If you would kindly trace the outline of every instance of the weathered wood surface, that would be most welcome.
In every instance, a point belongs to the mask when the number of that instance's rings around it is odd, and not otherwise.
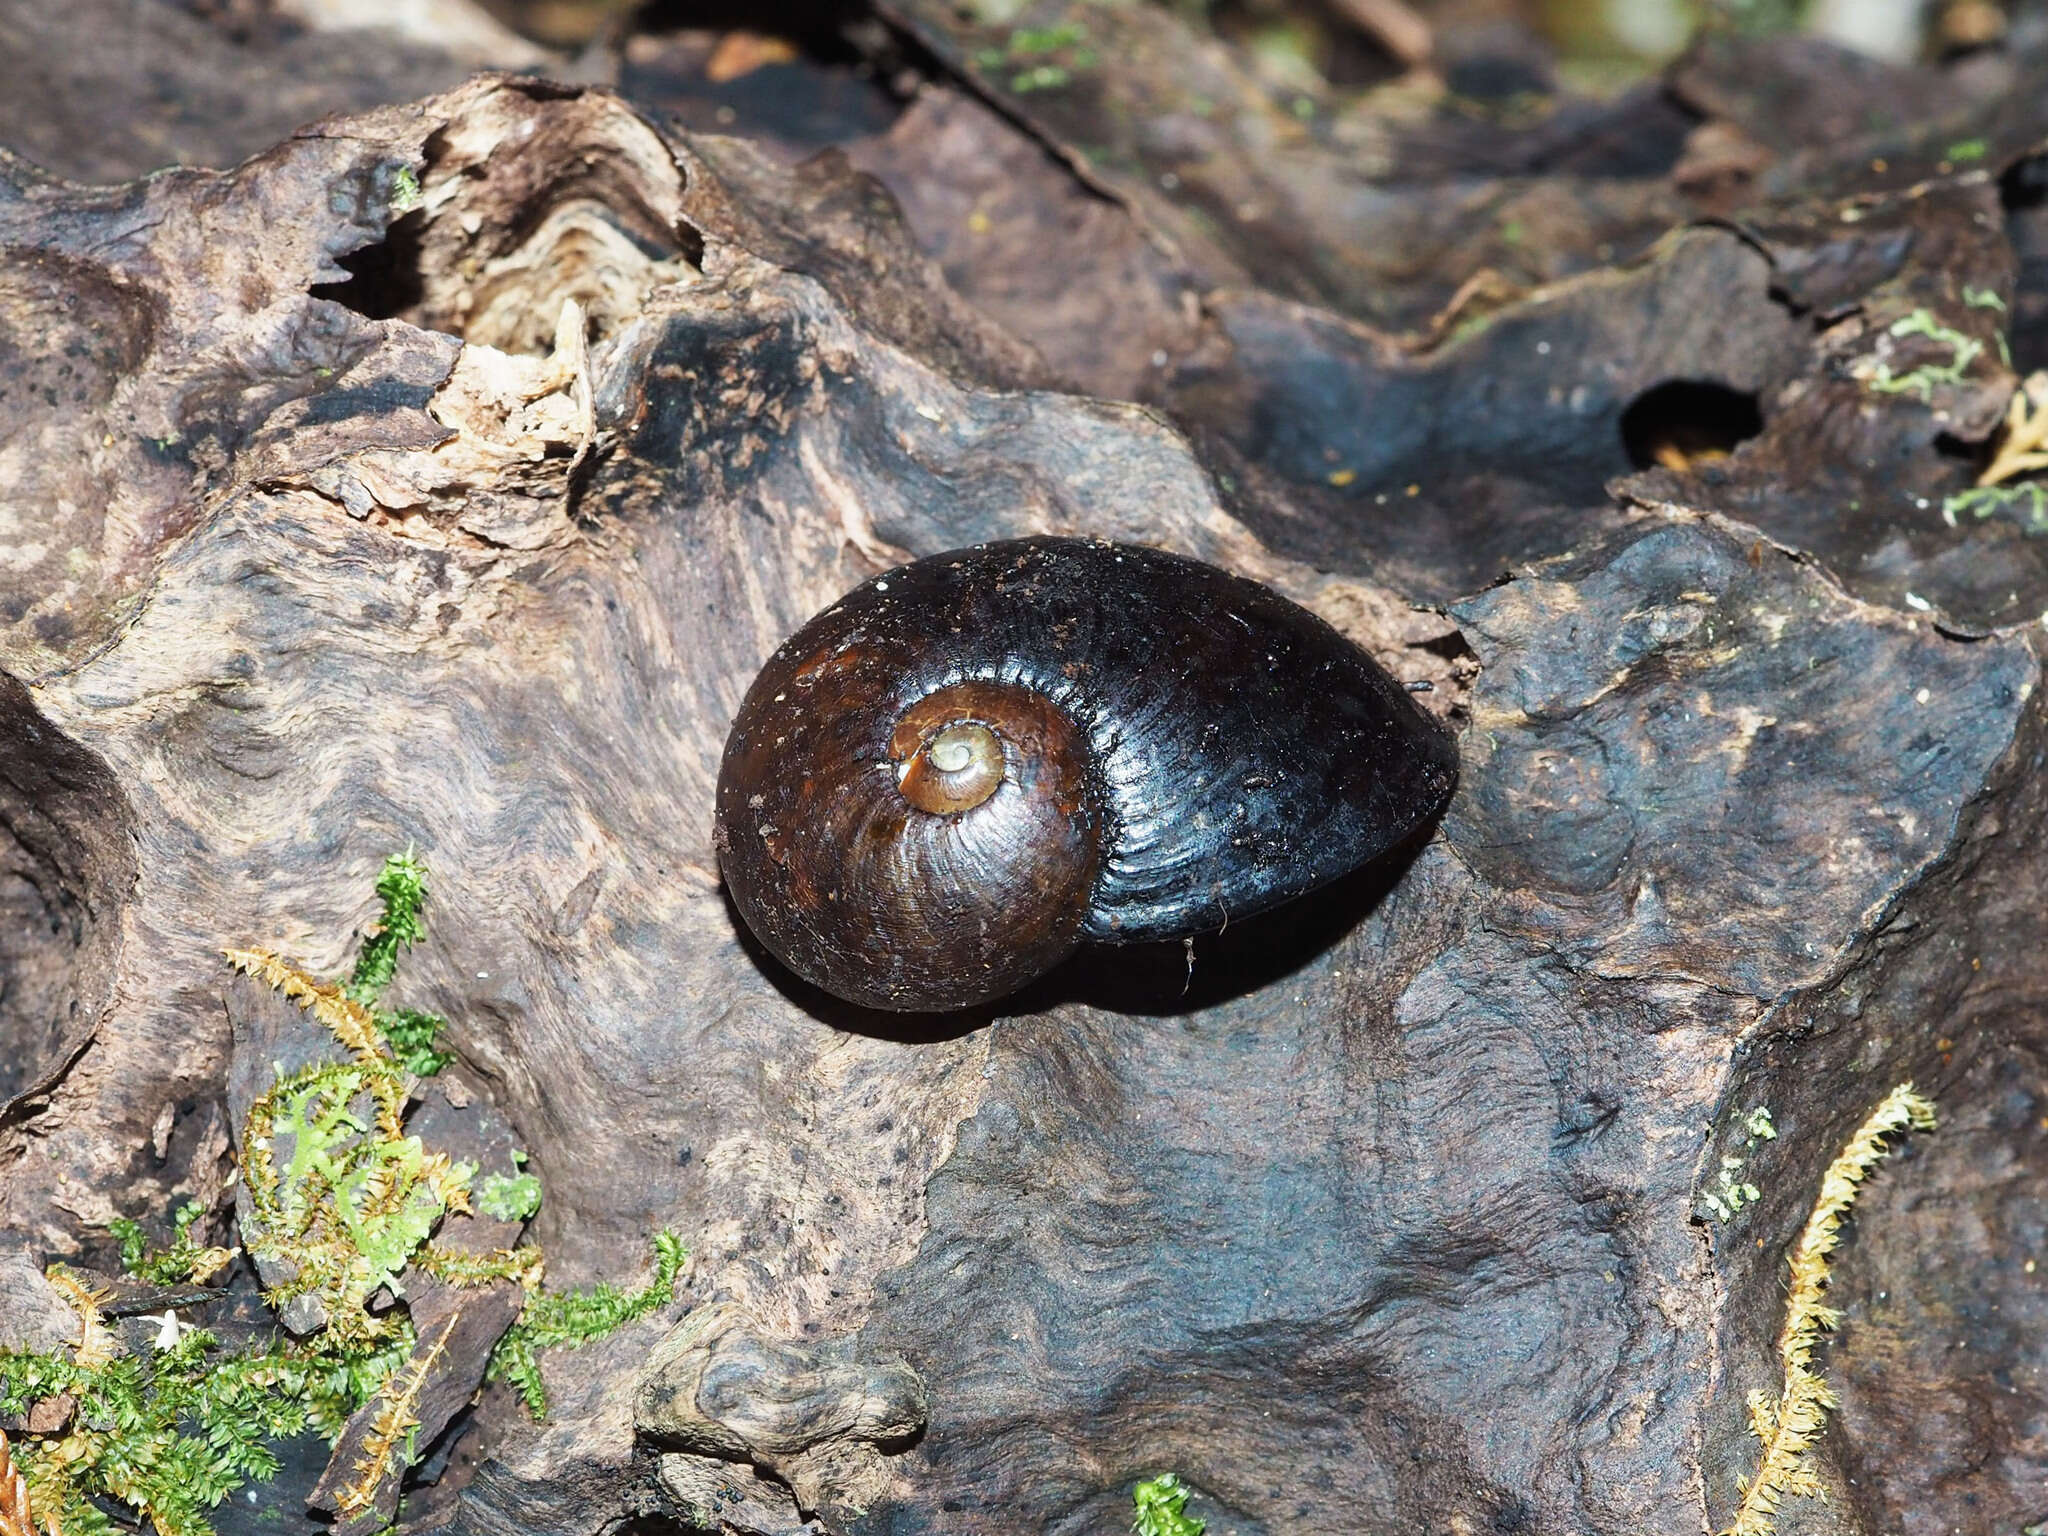
[[[0,814],[9,924],[0,943],[0,1223],[7,1330],[56,1327],[28,1261],[104,1251],[103,1222],[194,1194],[225,1212],[230,1018],[220,948],[257,942],[336,970],[382,855],[415,841],[434,869],[429,945],[409,964],[404,1001],[450,1015],[464,1083],[508,1118],[549,1191],[535,1226],[558,1280],[617,1279],[664,1224],[693,1242],[686,1305],[550,1366],[551,1422],[489,1397],[421,1530],[571,1532],[716,1519],[738,1532],[1083,1532],[1122,1528],[1135,1478],[1175,1468],[1218,1534],[1374,1529],[1689,1533],[1724,1523],[1754,1462],[1743,1394],[1775,1386],[1784,1256],[1830,1155],[1884,1091],[1910,1077],[1942,1104],[1944,1128],[1902,1151],[1867,1193],[1835,1293],[1851,1320],[1827,1355],[1844,1404],[1822,1447],[1830,1506],[1787,1505],[1785,1531],[2016,1529],[2048,1513],[2042,1328],[2044,888],[2039,544],[2015,523],[1945,523],[1920,505],[1968,479],[1941,439],[1982,441],[2014,380],[1994,353],[1929,402],[1860,388],[1912,307],[1991,337],[1983,290],[2026,317],[2031,208],[1973,171],[1827,193],[1675,232],[1622,268],[1590,267],[1433,346],[1366,328],[1425,320],[1445,295],[1335,287],[1322,248],[1262,273],[1257,238],[1203,246],[1148,197],[1106,203],[986,107],[938,94],[853,155],[900,186],[912,219],[838,159],[785,170],[742,142],[668,134],[605,92],[493,79],[293,136],[239,168],[87,190],[9,162],[0,196],[0,462],[7,466]],[[1461,796],[1420,856],[1196,947],[1085,958],[996,1010],[931,1022],[860,1014],[792,982],[736,931],[709,853],[711,789],[726,721],[779,638],[862,576],[910,555],[1041,530],[1143,540],[1263,578],[1357,636],[1461,724]],[[1659,383],[1706,380],[1759,401],[1764,433],[1732,458],[1628,474],[1623,412]],[[965,194],[982,160],[1016,167],[1017,207],[1074,216],[1072,299],[1041,308],[1023,234],[973,249],[918,213]],[[1706,52],[1675,80],[1789,156],[1783,101]],[[1704,1203],[1729,1156],[1762,1197],[1723,1222]],[[1662,228],[1684,212],[1660,182],[1621,199]],[[1090,307],[1095,277],[1133,303]]]

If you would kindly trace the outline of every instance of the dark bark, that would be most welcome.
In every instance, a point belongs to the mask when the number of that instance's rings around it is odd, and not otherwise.
[[[43,1258],[106,1259],[105,1221],[195,1198],[226,1211],[229,1129],[294,1018],[229,985],[219,951],[256,943],[338,972],[383,856],[414,842],[433,869],[429,930],[396,1000],[447,1014],[479,1137],[530,1151],[552,1279],[630,1281],[658,1227],[691,1241],[688,1294],[672,1313],[548,1362],[549,1421],[487,1394],[418,1530],[540,1534],[717,1520],[736,1532],[1075,1532],[1123,1528],[1137,1477],[1179,1471],[1215,1533],[1388,1529],[1686,1534],[1725,1524],[1756,1461],[1743,1395],[1777,1386],[1786,1253],[1841,1142],[1886,1090],[1912,1079],[1944,1112],[1869,1184],[1835,1281],[1848,1321],[1822,1354],[1843,1402],[1817,1453],[1831,1504],[1786,1503],[1782,1531],[2017,1529],[2047,1514],[2041,1329],[2045,892],[2037,534],[1938,512],[1999,420],[2044,297],[2030,205],[1979,171],[1912,158],[1959,128],[1908,121],[1894,151],[1928,186],[1856,183],[1867,142],[1789,168],[1818,105],[1760,65],[1700,49],[1656,92],[1509,137],[1394,142],[1398,177],[1339,206],[1333,147],[1262,167],[1230,134],[1183,188],[1254,175],[1276,211],[1226,227],[1159,193],[1158,129],[1213,70],[1166,12],[1137,9],[1131,51],[1073,99],[924,97],[892,133],[791,170],[742,143],[662,130],[608,92],[503,78],[321,124],[238,167],[89,189],[0,166],[0,428],[11,455],[0,683],[0,977],[0,1340],[48,1341],[62,1319],[33,1277]],[[784,974],[737,927],[711,858],[712,783],[734,706],[782,636],[868,574],[913,555],[1032,532],[1091,533],[1190,553],[1268,582],[1363,642],[1460,728],[1460,796],[1414,856],[1195,945],[1084,954],[991,1015],[900,1019],[838,1004]],[[1506,287],[1425,328],[1487,254],[1460,219],[1412,247],[1380,234],[1451,207],[1448,177],[1563,214]],[[1620,150],[1670,139],[1672,98],[1780,157],[1730,217],[1689,225],[1675,146],[1649,170]],[[1925,399],[1870,389],[1875,367],[1917,367],[1916,310],[1984,348]],[[1976,98],[1993,172],[2041,133],[2010,101]],[[935,6],[908,25],[973,75],[976,40]],[[1760,1195],[1728,1216],[1711,1205],[1727,1157]],[[1985,292],[2019,319],[2006,364]],[[996,210],[989,243],[958,235],[971,207]],[[465,1406],[474,1377],[445,1384],[439,1423]]]

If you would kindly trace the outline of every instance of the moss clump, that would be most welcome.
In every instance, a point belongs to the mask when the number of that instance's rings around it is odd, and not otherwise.
[[[271,1307],[300,1306],[312,1325],[303,1340],[283,1334],[233,1348],[167,1310],[153,1347],[128,1354],[100,1315],[106,1295],[59,1264],[47,1276],[79,1318],[78,1342],[54,1354],[0,1352],[0,1414],[26,1416],[34,1405],[69,1394],[76,1402],[61,1428],[19,1438],[13,1459],[51,1536],[111,1536],[129,1528],[107,1512],[122,1506],[166,1536],[212,1536],[207,1512],[242,1486],[277,1474],[273,1442],[315,1430],[335,1442],[353,1414],[376,1404],[365,1453],[342,1497],[365,1508],[378,1480],[410,1463],[418,1398],[446,1337],[421,1350],[405,1307],[370,1308],[381,1292],[403,1297],[403,1275],[414,1270],[462,1287],[513,1279],[527,1289],[523,1313],[495,1349],[490,1372],[510,1381],[537,1415],[545,1410],[539,1352],[587,1343],[670,1302],[687,1252],[672,1233],[655,1237],[655,1274],[635,1292],[604,1285],[569,1294],[542,1288],[543,1255],[531,1246],[480,1254],[439,1246],[433,1236],[447,1213],[469,1209],[474,1172],[405,1130],[405,1108],[416,1077],[451,1060],[431,1045],[442,1021],[381,1007],[403,951],[422,938],[426,870],[410,851],[387,860],[376,886],[383,908],[346,985],[326,984],[265,950],[229,951],[230,964],[290,997],[328,1029],[347,1054],[283,1074],[252,1104],[238,1148],[251,1213],[241,1233],[251,1256],[285,1277],[263,1292]],[[139,1223],[124,1218],[112,1226],[126,1268],[139,1279],[166,1286],[210,1279],[234,1259],[233,1251],[202,1246],[191,1235],[204,1210],[191,1203],[178,1210],[172,1244],[153,1251]],[[538,1179],[525,1172],[484,1184],[497,1213],[531,1214],[542,1198]],[[423,1054],[408,1055],[400,1042],[412,1020],[431,1020]]]
[[[1207,1522],[1186,1514],[1184,1509],[1192,1491],[1174,1474],[1169,1472],[1136,1484],[1133,1493],[1136,1515],[1132,1529],[1140,1536],[1202,1536]]]
[[[2037,480],[1972,487],[1946,497],[1943,504],[1944,518],[1953,525],[1960,516],[1969,516],[1980,521],[1996,517],[2016,524],[2028,534],[2048,533],[2048,485]]]
[[[401,166],[394,175],[389,200],[389,213],[394,218],[399,217],[420,206],[423,200],[422,189],[416,172],[410,166]]]
[[[514,1175],[491,1174],[477,1186],[475,1204],[487,1215],[500,1220],[527,1220],[539,1211],[542,1199],[542,1191],[538,1178],[524,1169],[526,1153],[515,1150],[511,1155],[514,1163],[523,1170]]]
[[[345,994],[372,1012],[378,1030],[400,1064],[417,1076],[431,1076],[442,1070],[454,1057],[437,1049],[437,1041],[447,1022],[436,1015],[418,1010],[386,1010],[379,1005],[394,979],[401,953],[425,938],[423,911],[427,898],[426,869],[410,848],[387,860],[375,886],[383,914],[364,939]]]
[[[978,50],[974,62],[983,70],[996,75],[1008,70],[1009,88],[1019,94],[1063,88],[1071,83],[1075,73],[1093,68],[1099,59],[1088,43],[1087,29],[1076,23],[1063,23],[1043,28],[1020,28],[1010,33],[1003,46]]]
[[[189,1282],[206,1283],[234,1260],[234,1250],[199,1245],[191,1236],[191,1228],[205,1215],[205,1207],[195,1200],[180,1207],[174,1218],[174,1240],[169,1248],[153,1251],[141,1224],[129,1218],[114,1218],[108,1228],[119,1244],[122,1266],[128,1273],[151,1284],[167,1286]]]
[[[258,1347],[226,1352],[208,1331],[168,1324],[148,1357],[121,1353],[98,1313],[105,1296],[57,1266],[51,1278],[80,1319],[80,1340],[69,1354],[0,1354],[0,1414],[25,1415],[34,1403],[69,1393],[76,1403],[62,1432],[21,1438],[14,1449],[34,1506],[48,1527],[71,1536],[113,1536],[126,1530],[96,1500],[124,1505],[152,1523],[160,1536],[211,1536],[207,1512],[249,1481],[267,1480],[279,1470],[271,1444],[315,1429],[335,1439],[351,1413],[371,1396],[404,1357],[404,1346],[347,1346],[321,1336],[302,1344],[281,1338]],[[167,1252],[144,1256],[143,1264],[168,1274],[176,1263]]]

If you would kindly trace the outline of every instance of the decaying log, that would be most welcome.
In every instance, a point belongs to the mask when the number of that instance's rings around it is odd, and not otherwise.
[[[108,1219],[228,1200],[225,1116],[276,1047],[219,952],[254,943],[336,973],[384,855],[413,843],[434,871],[428,942],[408,965],[406,1002],[448,1015],[463,1088],[504,1118],[548,1190],[533,1228],[559,1281],[624,1280],[663,1226],[695,1250],[678,1306],[548,1365],[549,1420],[486,1396],[469,1455],[411,1529],[594,1534],[636,1519],[759,1533],[1096,1532],[1128,1526],[1133,1481],[1172,1468],[1215,1533],[1387,1529],[1691,1534],[1727,1523],[1757,1462],[1745,1395],[1778,1389],[1785,1255],[1841,1142],[1896,1083],[1916,1082],[1942,1114],[1870,1183],[1831,1296],[1851,1319],[1827,1356],[1843,1404],[1814,1456],[1831,1503],[1786,1502],[1781,1530],[1996,1529],[2036,1521],[2048,1454],[2041,1329],[2044,790],[2036,548],[2017,526],[1901,524],[1899,506],[1954,486],[1936,441],[1991,433],[2014,375],[1992,360],[1922,401],[1869,390],[1915,309],[1996,330],[1970,292],[2018,296],[1983,178],[1703,228],[1428,333],[1448,294],[1320,268],[1306,245],[1257,275],[1244,231],[1219,244],[1151,193],[1091,208],[1088,251],[1147,298],[1099,327],[1079,299],[1031,326],[1032,286],[913,230],[954,184],[940,174],[892,199],[841,157],[786,170],[743,143],[665,131],[607,91],[491,76],[418,102],[325,121],[239,166],[88,189],[0,163],[7,581],[0,591],[0,858],[12,920],[0,942],[0,1344],[45,1345],[61,1324],[35,1266],[101,1250]],[[736,926],[708,847],[713,779],[731,711],[772,646],[856,581],[911,556],[1029,532],[1085,533],[1178,549],[1269,582],[1357,638],[1460,727],[1461,793],[1419,854],[1195,945],[1082,957],[1016,999],[960,1018],[893,1018],[839,1004],[781,972]],[[1768,403],[1763,439],[1730,460],[1682,451],[1631,479],[1625,414],[1658,385],[1699,381]],[[1065,175],[983,107],[929,97],[924,120],[1041,178]],[[854,156],[885,177],[918,174],[901,132]],[[1613,218],[1670,224],[1669,192],[1643,186]]]

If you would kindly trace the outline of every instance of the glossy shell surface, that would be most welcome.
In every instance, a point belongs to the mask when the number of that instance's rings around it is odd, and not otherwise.
[[[1084,940],[1137,943],[1204,932],[1286,901],[1372,860],[1441,810],[1456,779],[1455,749],[1447,732],[1356,645],[1274,591],[1199,562],[1140,547],[1044,537],[982,546],[924,559],[867,582],[794,634],[765,665],[738,712],[721,766],[716,843],[729,890],[752,931],[802,977],[868,1006],[924,1009],[965,1006],[1019,987]],[[1009,771],[993,795],[954,815],[916,810],[899,784],[920,788],[933,770],[909,759],[936,741],[939,760],[967,764],[968,745],[990,734],[1004,743]]]

